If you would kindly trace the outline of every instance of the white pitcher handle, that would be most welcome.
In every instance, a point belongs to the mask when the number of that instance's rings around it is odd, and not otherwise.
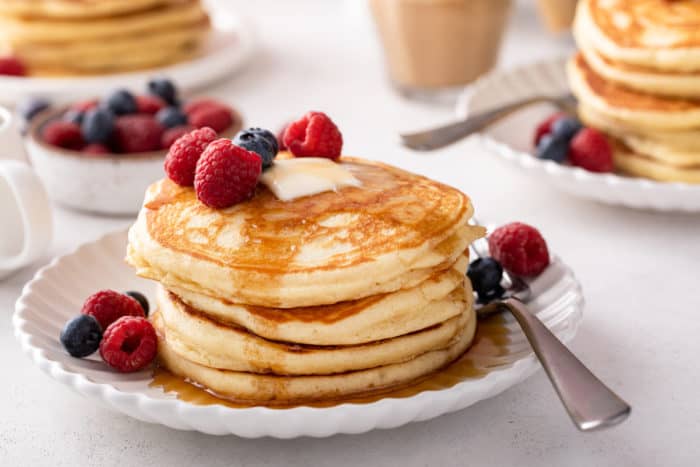
[[[38,258],[50,244],[53,224],[50,203],[46,192],[42,183],[31,167],[25,163],[11,160],[0,160],[0,195],[0,212],[7,213],[0,226],[0,235],[16,235],[16,231],[9,229],[21,229],[22,246],[16,254],[4,255],[0,254],[0,274],[4,271],[12,271],[27,265]]]

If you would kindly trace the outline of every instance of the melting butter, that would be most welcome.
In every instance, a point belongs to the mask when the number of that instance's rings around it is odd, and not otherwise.
[[[341,188],[349,186],[359,187],[362,183],[349,172],[343,165],[324,158],[305,157],[277,161],[261,175],[260,181],[268,187],[279,200],[288,201],[298,198],[328,191],[337,191]]]

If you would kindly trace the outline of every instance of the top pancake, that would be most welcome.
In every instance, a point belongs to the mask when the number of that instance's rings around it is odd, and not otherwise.
[[[462,253],[470,241],[483,235],[483,229],[464,227],[472,212],[469,198],[457,190],[420,176],[386,165],[353,158],[342,158],[342,164],[362,183],[362,187],[347,187],[335,192],[327,192],[286,202],[280,201],[265,186],[259,186],[253,199],[224,210],[210,209],[198,201],[193,189],[179,187],[167,179],[150,186],[138,220],[129,233],[128,260],[140,275],[157,280],[168,286],[175,286],[238,303],[286,308],[327,304],[398,290],[422,281],[437,268],[447,269]]]
[[[581,0],[578,6],[575,23],[575,28],[581,36],[587,36],[596,50],[606,57],[615,61],[665,70],[684,71],[700,70],[700,2],[692,0]]]

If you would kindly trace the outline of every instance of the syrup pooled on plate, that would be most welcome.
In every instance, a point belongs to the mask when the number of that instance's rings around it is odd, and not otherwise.
[[[330,407],[344,403],[367,404],[386,398],[405,398],[414,396],[424,391],[446,389],[466,380],[483,377],[498,367],[511,364],[530,350],[526,342],[522,350],[520,345],[512,347],[514,330],[508,325],[513,319],[508,315],[498,314],[484,319],[480,319],[472,346],[457,360],[442,370],[427,376],[422,380],[402,388],[395,388],[364,395],[357,395],[337,400],[284,405],[264,405],[270,408],[284,409],[299,406],[320,407]],[[218,397],[204,389],[196,386],[172,374],[166,370],[159,368],[155,370],[150,387],[162,389],[165,393],[174,394],[179,400],[196,405],[221,405],[232,408],[245,408],[262,405],[242,403]]]

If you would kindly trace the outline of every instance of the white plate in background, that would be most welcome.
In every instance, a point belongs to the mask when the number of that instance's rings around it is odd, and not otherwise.
[[[99,96],[115,88],[128,88],[134,90],[144,90],[149,79],[155,76],[166,76],[174,80],[180,90],[186,92],[200,89],[209,84],[226,78],[242,68],[250,57],[256,46],[256,41],[251,24],[245,19],[222,8],[217,9],[210,6],[209,10],[212,21],[212,32],[203,47],[201,54],[187,61],[163,67],[132,72],[90,76],[44,77],[18,77],[0,76],[0,102],[7,104],[15,104],[25,98],[32,96],[41,96],[60,102],[66,102],[77,99]]]
[[[533,154],[532,140],[536,126],[555,110],[550,105],[533,105],[505,119],[482,133],[481,138],[486,147],[525,174],[539,179],[573,195],[605,203],[652,210],[700,212],[700,185],[664,182],[613,174],[598,174],[578,168],[536,158]],[[511,70],[493,72],[481,79],[461,96],[456,107],[457,117],[462,119],[471,113],[477,113],[516,100],[536,95],[562,95],[569,92],[565,71],[565,59],[528,64]]]

